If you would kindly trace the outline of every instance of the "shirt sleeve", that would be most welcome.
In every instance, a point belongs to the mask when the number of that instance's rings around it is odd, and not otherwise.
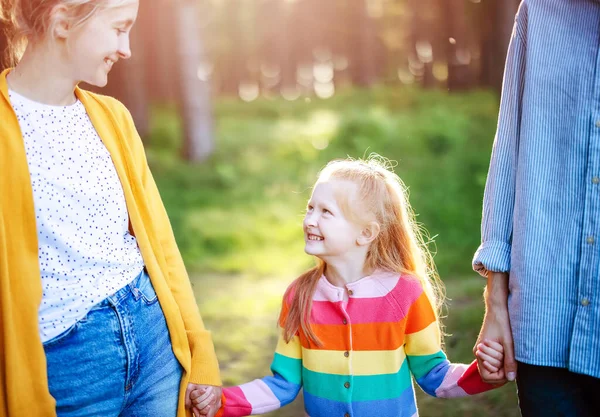
[[[302,350],[299,336],[295,335],[288,344],[284,339],[282,326],[288,310],[284,300],[280,321],[280,335],[271,366],[272,376],[267,376],[238,386],[223,388],[222,407],[218,414],[219,417],[238,417],[250,415],[263,414],[275,410],[292,402],[297,396],[302,386]]]
[[[440,327],[431,304],[427,295],[423,292],[410,308],[407,319],[405,341],[405,352],[410,370],[419,386],[428,394],[435,397],[444,398],[460,397],[480,393],[494,388],[496,386],[482,382],[475,361],[470,364],[458,364],[450,363],[441,347]]]
[[[509,46],[505,68],[497,130],[494,142],[484,195],[481,232],[482,242],[475,254],[472,263],[473,269],[486,277],[488,271],[508,272],[510,267],[513,215],[515,198],[517,163],[521,117],[521,107],[523,92],[526,50],[524,36],[526,21],[526,7],[522,4],[517,17]]]

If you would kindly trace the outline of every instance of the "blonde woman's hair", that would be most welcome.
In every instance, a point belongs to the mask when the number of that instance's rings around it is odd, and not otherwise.
[[[415,277],[419,279],[434,308],[438,320],[444,303],[444,288],[438,275],[425,239],[426,233],[416,222],[414,213],[409,203],[407,188],[399,177],[393,171],[393,167],[390,161],[378,155],[372,155],[364,160],[347,159],[330,161],[320,172],[317,183],[331,179],[350,181],[358,186],[357,196],[352,207],[346,202],[340,202],[347,216],[356,220],[367,222],[374,218],[380,225],[380,232],[376,240],[372,242],[367,253],[365,269],[370,270],[381,269]],[[282,325],[286,342],[290,340],[300,328],[309,341],[319,346],[321,345],[309,322],[313,296],[319,279],[326,269],[325,263],[319,259],[317,266],[301,275],[291,286],[286,298],[291,300],[288,312]]]
[[[66,7],[72,28],[82,25],[94,15],[99,9],[117,7],[136,0],[0,0],[0,20],[6,27],[5,32],[8,42],[8,49],[6,58],[8,65],[15,65],[22,55],[28,42],[34,42],[44,38],[54,32],[57,21],[52,18],[52,11],[56,5],[62,5]]]

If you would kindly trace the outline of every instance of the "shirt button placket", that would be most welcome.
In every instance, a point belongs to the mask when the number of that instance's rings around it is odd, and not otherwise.
[[[350,387],[350,383],[349,381],[345,381],[343,385],[345,389],[349,389]],[[344,356],[344,357],[349,358],[350,354],[349,350],[343,352]],[[348,323],[348,321],[346,317],[345,316],[342,320],[343,325],[347,325]],[[351,416],[350,413],[346,412],[344,415],[344,417],[349,417]],[[350,290],[349,293],[351,293]]]

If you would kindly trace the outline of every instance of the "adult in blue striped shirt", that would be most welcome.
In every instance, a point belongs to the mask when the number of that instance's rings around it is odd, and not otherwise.
[[[517,380],[522,416],[600,416],[600,83],[600,0],[523,0],[518,12],[507,58],[498,124],[484,196],[481,245],[474,256],[473,268],[488,278],[486,294],[486,315],[480,337],[500,341],[505,347],[505,374],[494,377],[480,366],[481,375],[489,382],[501,379]]]

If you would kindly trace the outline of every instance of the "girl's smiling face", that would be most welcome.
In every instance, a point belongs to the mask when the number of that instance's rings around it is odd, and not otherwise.
[[[350,254],[358,247],[357,240],[361,234],[363,225],[352,219],[348,215],[350,210],[357,205],[354,204],[357,193],[357,186],[352,181],[329,179],[330,180],[317,182],[307,206],[307,210],[303,224],[305,240],[305,252],[325,260],[335,257],[342,258]]]

